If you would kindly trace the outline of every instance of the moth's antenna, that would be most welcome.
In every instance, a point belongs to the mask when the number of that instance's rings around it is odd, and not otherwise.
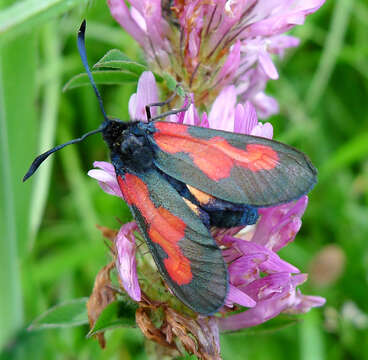
[[[103,131],[103,127],[100,127],[100,128],[89,132],[83,135],[79,138],[71,140],[63,144],[57,146],[38,156],[32,163],[29,169],[25,175],[23,179],[23,182],[27,180],[30,176],[32,176],[44,160],[46,160],[48,156],[57,151],[69,145],[81,142],[86,138],[90,136]]]
[[[84,67],[86,71],[91,84],[98,100],[101,111],[105,120],[106,121],[110,121],[109,120],[104,109],[104,108],[101,96],[98,90],[94,80],[88,64],[85,46],[85,36],[86,24],[86,20],[83,20],[78,33],[78,37],[77,44],[80,56]]]
[[[23,178],[23,182],[33,175],[40,165],[53,153],[69,145],[81,142],[86,138],[97,133],[103,132],[109,121],[109,120],[104,109],[101,97],[93,78],[88,64],[87,59],[85,47],[85,37],[86,21],[84,20],[81,25],[78,34],[78,39],[77,44],[81,59],[90,81],[98,100],[101,111],[105,120],[101,126],[97,129],[89,132],[83,135],[79,138],[71,140],[63,144],[57,146],[38,156],[32,163],[29,169]]]

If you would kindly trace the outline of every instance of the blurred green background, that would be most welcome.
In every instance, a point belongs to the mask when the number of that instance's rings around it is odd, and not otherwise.
[[[118,48],[135,60],[143,57],[138,47],[111,18],[105,1],[57,0],[29,0],[16,2],[4,0],[0,2],[0,197],[0,357],[7,359],[146,359],[143,337],[137,329],[118,329],[107,334],[107,350],[101,350],[95,340],[85,338],[88,327],[43,330],[30,332],[26,330],[31,321],[52,306],[66,300],[90,295],[96,273],[109,259],[102,237],[95,224],[118,228],[116,217],[125,220],[131,216],[121,201],[102,192],[96,182],[86,175],[94,160],[107,160],[107,151],[99,136],[59,152],[47,161],[33,179],[24,184],[20,181],[36,154],[97,127],[101,120],[97,102],[90,87],[83,87],[63,93],[61,88],[72,76],[83,71],[76,46],[76,33],[82,18],[88,19],[87,48],[90,64],[94,63],[111,48]],[[280,79],[269,83],[268,91],[278,99],[281,107],[280,115],[271,118],[276,138],[299,148],[308,154],[320,171],[319,182],[310,197],[310,203],[303,219],[303,226],[294,243],[283,250],[280,255],[304,271],[311,273],[309,282],[301,288],[304,293],[327,297],[326,307],[313,310],[295,325],[271,334],[225,335],[221,340],[223,359],[283,359],[287,356],[299,359],[368,359],[368,206],[368,3],[364,0],[329,0],[318,12],[308,17],[305,25],[293,30],[293,34],[301,38],[301,47],[288,52],[284,60],[278,64]],[[136,84],[130,83],[123,86],[106,86],[101,88],[107,113],[123,119],[128,117],[127,104]]]

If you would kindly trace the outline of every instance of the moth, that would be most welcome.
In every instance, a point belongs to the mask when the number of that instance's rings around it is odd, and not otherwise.
[[[228,292],[228,272],[221,251],[210,232],[210,227],[227,228],[255,224],[258,218],[258,208],[272,206],[296,200],[310,191],[316,182],[317,171],[305,154],[285,144],[264,138],[169,122],[159,120],[169,115],[187,110],[188,105],[182,109],[174,110],[152,117],[150,110],[152,106],[163,106],[169,101],[146,105],[147,122],[134,121],[125,122],[107,117],[103,107],[101,97],[92,76],[87,60],[85,48],[85,34],[86,24],[84,20],[78,34],[78,47],[81,58],[100,105],[104,120],[99,128],[52,149],[37,157],[24,177],[24,181],[29,178],[49,155],[68,145],[80,142],[90,135],[101,133],[109,149],[111,159],[121,191],[144,238],[160,273],[169,288],[185,305],[200,314],[212,314],[223,306]]]

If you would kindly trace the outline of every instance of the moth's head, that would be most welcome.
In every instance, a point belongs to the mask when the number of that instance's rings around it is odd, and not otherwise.
[[[128,129],[130,123],[124,122],[118,119],[110,119],[106,121],[105,121],[103,125],[103,129],[102,133],[104,141],[106,142],[111,152],[112,151],[117,147],[119,147],[122,141],[122,135],[124,131]]]

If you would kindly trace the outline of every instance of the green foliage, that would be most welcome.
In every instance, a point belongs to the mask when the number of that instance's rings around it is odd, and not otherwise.
[[[143,339],[138,329],[119,328],[107,333],[107,348],[103,353],[94,339],[86,339],[88,326],[30,332],[26,330],[34,319],[65,299],[82,298],[90,295],[96,273],[111,260],[96,224],[118,228],[117,216],[123,222],[132,219],[128,209],[120,199],[106,195],[86,174],[95,160],[107,160],[108,154],[99,136],[89,138],[86,142],[66,149],[50,157],[32,180],[22,185],[21,179],[34,156],[57,143],[61,143],[98,127],[102,120],[96,99],[90,87],[80,87],[62,94],[62,85],[84,70],[77,53],[75,38],[82,16],[88,19],[87,50],[90,65],[97,63],[94,73],[114,72],[114,79],[107,82],[105,75],[96,75],[96,81],[120,84],[100,87],[108,115],[127,120],[129,97],[135,90],[137,80],[145,65],[137,44],[112,20],[104,1],[93,1],[86,7],[87,1],[65,0],[36,0],[14,1],[7,0],[0,4],[0,227],[2,235],[0,243],[0,346],[6,359],[76,358],[81,359],[148,359],[144,352]],[[275,130],[275,137],[305,151],[320,170],[320,181],[312,193],[307,211],[303,218],[303,226],[294,243],[282,250],[281,256],[306,272],[310,271],[312,258],[327,244],[336,244],[347,258],[343,274],[335,281],[322,286],[313,274],[302,290],[307,293],[325,296],[328,300],[325,308],[313,311],[296,324],[271,333],[265,331],[254,336],[242,333],[221,336],[223,359],[284,359],[285,355],[300,359],[364,359],[368,351],[367,299],[368,177],[367,147],[368,141],[368,42],[368,7],[365,0],[329,1],[315,14],[308,17],[304,26],[295,28],[293,34],[303,39],[299,48],[290,51],[279,65],[280,79],[269,83],[267,91],[279,100],[281,112],[271,120]],[[74,86],[84,85],[87,76],[83,75],[74,80]],[[100,321],[117,320],[114,311]],[[177,83],[164,78],[172,91]],[[348,303],[354,303],[355,311],[347,309]]]
[[[129,303],[122,300],[118,300],[111,303],[102,311],[95,324],[88,334],[88,337],[92,336],[99,332],[101,332],[118,327],[132,327],[136,326],[135,317],[135,312],[138,307],[134,302]]]
[[[19,1],[11,3],[10,1],[6,1],[9,5],[7,8],[0,12],[0,35],[1,41],[12,39],[18,35],[41,24],[50,19],[63,14],[77,5],[83,5],[83,1],[77,0],[27,0],[25,1]],[[87,3],[84,0],[84,5]]]
[[[119,50],[115,49],[111,49],[93,66],[96,68],[110,68],[119,69],[131,72],[139,75],[147,69],[146,66],[132,60]]]
[[[110,70],[102,70],[98,71],[92,71],[92,74],[97,85],[116,85],[121,84],[121,85],[125,84],[130,81],[134,82],[138,82],[138,76],[132,73],[124,71]],[[64,91],[76,88],[82,86],[90,85],[90,82],[86,73],[82,73],[75,76],[69,81],[66,84],[63,89]]]
[[[60,328],[78,326],[83,325],[88,323],[86,303],[87,303],[88,298],[83,298],[79,299],[74,299],[55,306],[45,312],[32,322],[28,329],[31,330],[38,330],[50,328]]]

